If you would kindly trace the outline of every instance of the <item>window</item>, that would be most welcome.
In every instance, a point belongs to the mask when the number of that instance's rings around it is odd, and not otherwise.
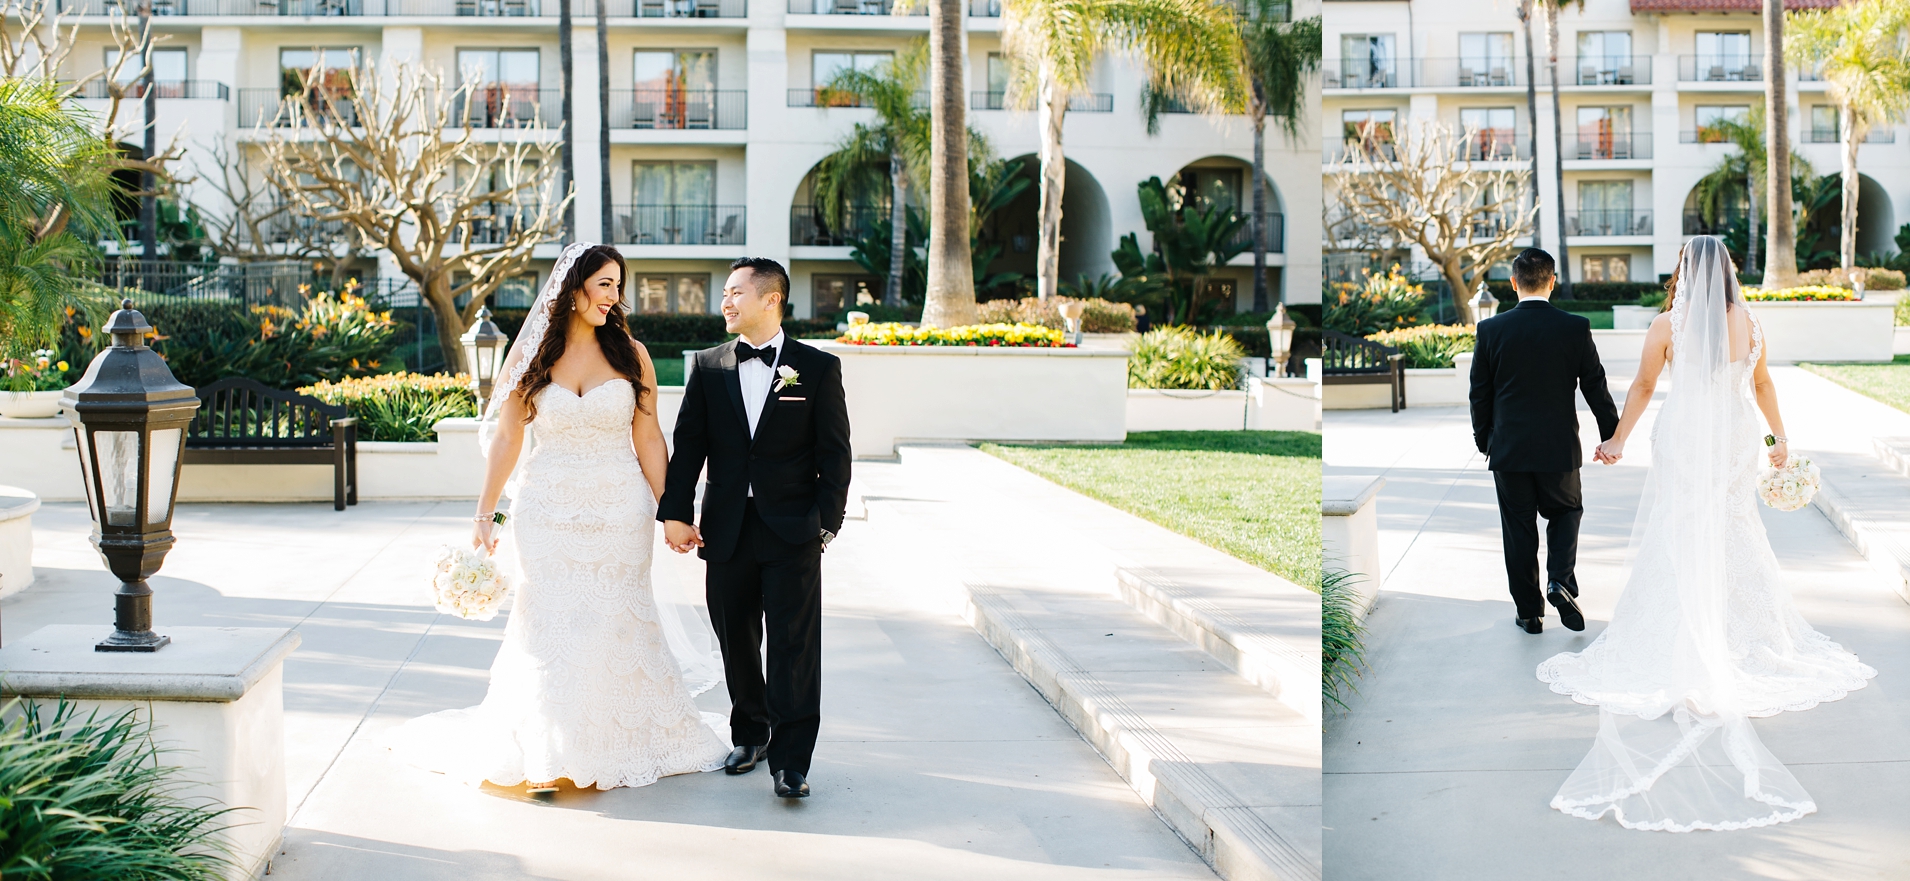
[[[1464,108],[1460,110],[1461,129],[1469,134],[1470,139],[1466,146],[1468,159],[1476,161],[1514,158],[1516,154],[1516,110],[1510,107],[1494,108]]]
[[[358,49],[346,47],[322,48],[284,48],[280,49],[281,95],[295,95],[300,93],[308,82],[316,83],[314,90],[328,95],[345,96],[351,94],[351,75],[358,62]]]
[[[1750,105],[1697,105],[1694,109],[1694,116],[1697,134],[1696,141],[1702,143],[1719,143],[1729,140],[1725,132],[1720,129],[1720,123],[1731,122],[1742,124],[1749,122]]]
[[[1341,68],[1339,72],[1346,88],[1376,88],[1397,86],[1395,55],[1395,37],[1391,34],[1344,34],[1341,39]]]
[[[715,89],[716,79],[715,71],[716,51],[711,49],[639,49],[634,52],[634,87],[640,91],[709,91]]]
[[[1343,136],[1348,142],[1369,141],[1389,144],[1393,139],[1393,134],[1397,111],[1392,109],[1375,109],[1371,110],[1342,110]]]
[[[1459,86],[1507,85],[1510,80],[1509,73],[1513,68],[1513,41],[1511,32],[1498,33],[1460,33],[1459,38],[1460,51]]]
[[[182,83],[188,80],[187,52],[185,48],[153,49],[153,79],[157,88],[161,84]],[[133,53],[119,70],[116,81],[121,84],[129,84],[137,80],[144,65],[139,53]],[[116,48],[105,49],[105,70],[111,71],[121,52]],[[158,93],[160,97],[168,97],[163,87]]]
[[[486,302],[492,308],[528,308],[534,304],[538,292],[535,273],[523,273],[506,278],[492,291]],[[452,283],[454,288],[469,283],[472,276],[461,274],[454,274]],[[456,302],[460,309],[469,302],[468,295],[459,297]]]
[[[987,57],[987,88],[990,93],[1005,93],[1010,76],[1009,67],[1001,53],[989,53]]]
[[[1747,31],[1731,32],[1697,32],[1696,37],[1696,79],[1710,81],[1754,81],[1761,78],[1758,65],[1752,55],[1751,34]]]
[[[820,88],[826,85],[840,73],[851,70],[871,74],[878,65],[886,63],[894,56],[891,51],[855,51],[831,50],[814,52],[812,56],[812,86]]]
[[[487,128],[531,123],[537,118],[540,107],[540,58],[538,49],[459,49],[457,55],[460,82],[472,89],[458,115],[474,126]],[[544,109],[547,116],[558,116],[558,107]]]
[[[700,273],[690,274],[649,274],[635,276],[628,295],[632,301],[629,305],[636,313],[670,313],[703,314],[709,311],[709,275]]]
[[[1628,106],[1582,106],[1576,109],[1578,159],[1634,159],[1634,145],[1632,139],[1632,108]]]
[[[1180,173],[1179,178],[1189,206],[1199,210],[1208,204],[1219,202],[1234,206],[1237,211],[1245,212],[1251,208],[1243,199],[1244,185],[1246,169],[1237,168],[1198,167],[1184,170]]]
[[[1632,34],[1628,31],[1590,31],[1578,33],[1577,40],[1578,85],[1632,84],[1636,81],[1632,57]]]
[[[884,282],[872,276],[854,275],[833,275],[817,274],[812,277],[812,316],[821,318],[835,315],[848,308],[869,305],[880,302]]]
[[[1831,105],[1815,105],[1810,108],[1810,124],[1809,141],[1813,143],[1835,143],[1839,141],[1840,117],[1837,106]]]
[[[1577,220],[1572,234],[1590,236],[1633,235],[1633,182],[1628,180],[1579,181]]]
[[[638,161],[633,164],[632,183],[632,204],[618,218],[622,241],[637,244],[714,244],[718,233],[714,189],[715,163],[691,161]]]
[[[1603,282],[1630,282],[1629,255],[1583,256],[1579,281],[1592,283]]]

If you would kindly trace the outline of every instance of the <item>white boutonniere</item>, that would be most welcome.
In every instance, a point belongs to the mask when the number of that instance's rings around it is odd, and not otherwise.
[[[788,365],[781,365],[777,367],[778,378],[774,384],[773,391],[779,392],[788,387],[800,385],[800,373]]]

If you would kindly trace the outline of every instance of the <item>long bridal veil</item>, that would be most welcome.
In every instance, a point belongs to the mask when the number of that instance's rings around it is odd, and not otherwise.
[[[1760,742],[1749,719],[1836,699],[1875,673],[1802,621],[1784,588],[1750,494],[1761,450],[1749,384],[1762,341],[1757,327],[1748,317],[1723,243],[1709,236],[1693,239],[1685,248],[1669,320],[1672,328],[1671,389],[1652,430],[1652,461],[1631,539],[1629,580],[1609,627],[1583,652],[1561,654],[1540,665],[1538,677],[1582,702],[1600,705],[1599,728],[1593,748],[1552,799],[1552,808],[1594,820],[1610,811],[1627,828],[1672,831],[1739,829],[1793,820],[1817,809],[1807,791]],[[1753,338],[1751,354],[1733,361],[1730,327],[1735,319]]]

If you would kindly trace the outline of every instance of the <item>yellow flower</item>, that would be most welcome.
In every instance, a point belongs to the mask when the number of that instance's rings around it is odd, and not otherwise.
[[[68,361],[62,360],[56,363],[59,371],[64,372],[69,369]]]

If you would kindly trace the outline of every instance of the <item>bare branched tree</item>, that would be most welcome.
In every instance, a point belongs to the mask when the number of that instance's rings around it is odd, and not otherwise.
[[[449,365],[463,361],[458,337],[497,288],[528,266],[536,245],[561,238],[571,194],[557,192],[558,143],[539,125],[488,133],[482,141],[458,108],[466,106],[472,86],[446,90],[442,72],[402,61],[383,71],[368,63],[341,77],[309,78],[300,94],[283,100],[278,120],[259,129],[268,180],[306,216],[319,223],[341,222],[356,234],[360,248],[384,251],[417,286],[436,317],[438,339]]]
[[[1330,177],[1337,194],[1326,200],[1328,240],[1338,245],[1376,252],[1417,246],[1451,286],[1462,321],[1473,322],[1468,295],[1493,266],[1511,257],[1521,247],[1520,240],[1529,237],[1537,206],[1527,204],[1532,178],[1530,169],[1497,159],[1494,140],[1473,129],[1462,131],[1427,121],[1350,140]]]
[[[204,223],[215,253],[243,264],[290,260],[329,263],[334,291],[344,283],[346,271],[364,255],[359,233],[342,222],[321,222],[301,212],[299,203],[283,194],[244,153],[234,156],[221,142],[210,147],[208,159],[221,170],[220,178],[204,180],[205,185],[225,202],[219,211],[207,212]]]

